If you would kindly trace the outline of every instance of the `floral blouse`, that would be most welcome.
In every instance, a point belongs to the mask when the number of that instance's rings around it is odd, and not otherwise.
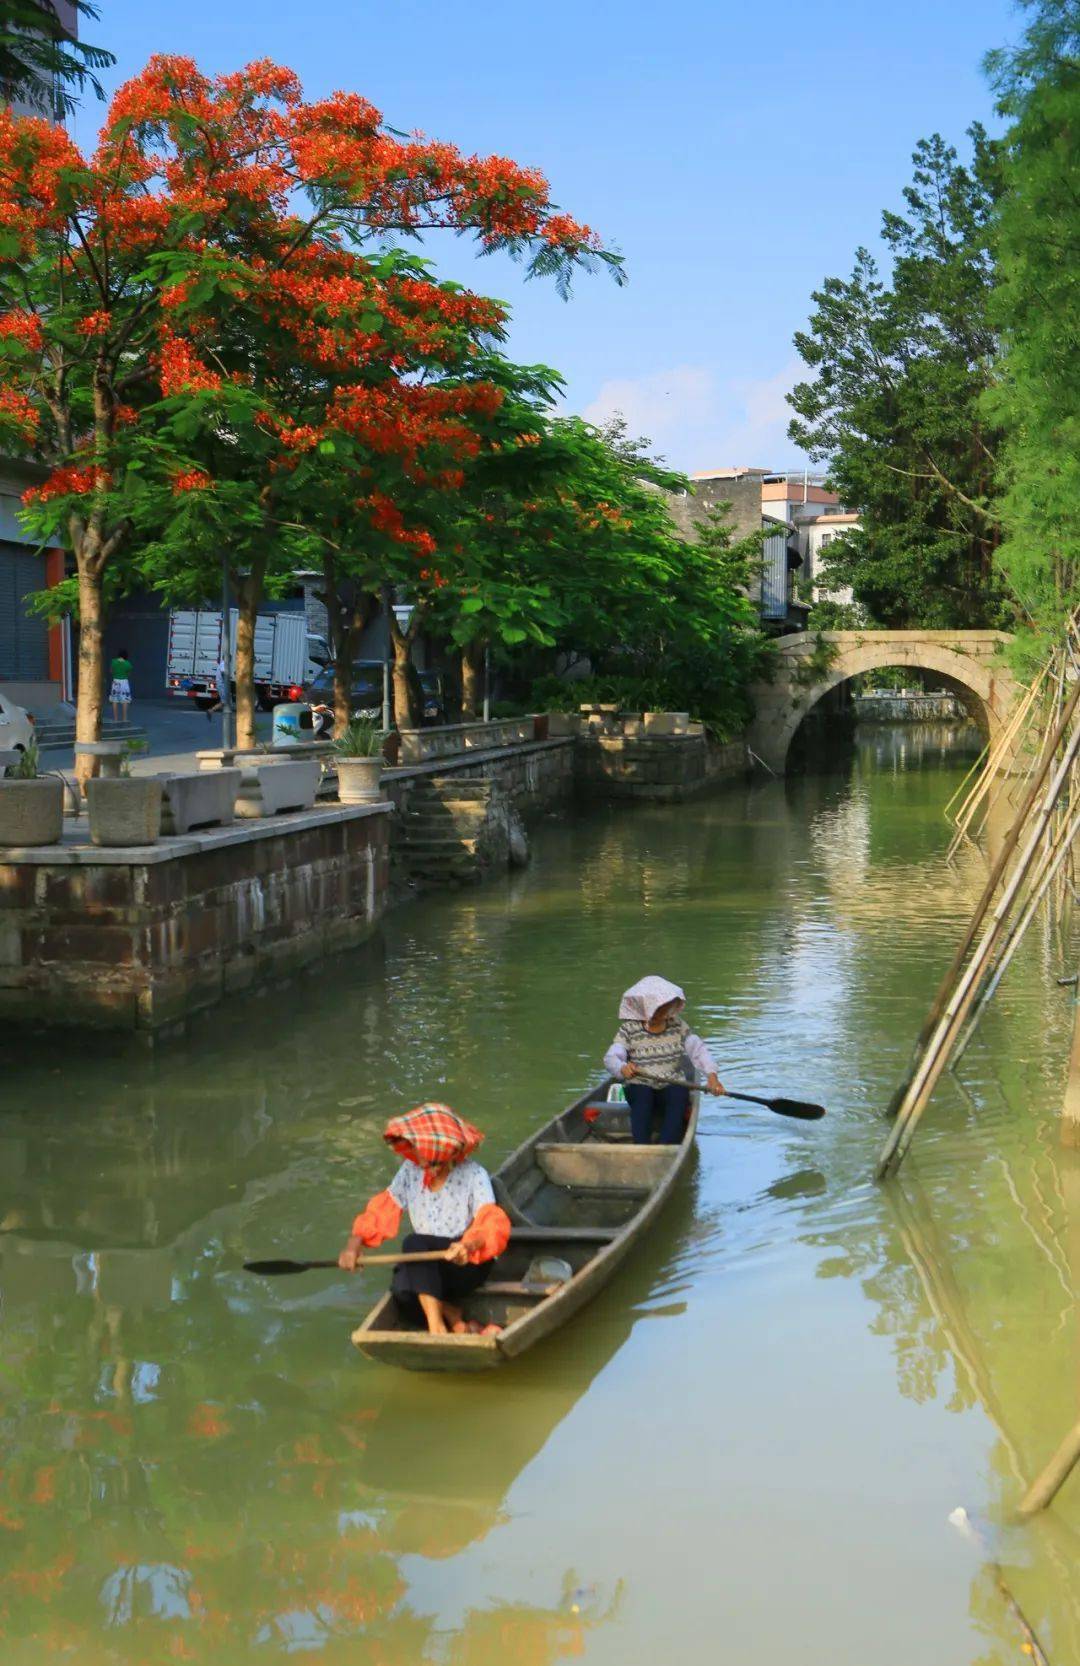
[[[424,1189],[424,1171],[413,1162],[405,1161],[387,1189],[397,1205],[408,1213],[413,1230],[420,1233],[459,1239],[468,1229],[480,1209],[495,1202],[493,1187],[487,1171],[477,1162],[467,1161],[451,1169],[443,1185],[438,1190]]]

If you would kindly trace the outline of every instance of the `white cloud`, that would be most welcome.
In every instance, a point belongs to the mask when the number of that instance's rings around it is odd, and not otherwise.
[[[753,380],[722,380],[712,367],[684,365],[638,378],[613,379],[605,382],[583,413],[588,421],[600,422],[621,411],[633,433],[651,437],[674,464],[689,471],[736,466],[782,467],[802,458],[785,434],[791,413],[785,399],[804,367],[794,358],[773,374]]]
[[[703,424],[711,419],[715,401],[715,378],[709,368],[682,366],[637,379],[614,379],[602,384],[597,397],[583,412],[586,420],[599,424],[619,412],[624,416],[633,432],[659,439],[674,428],[696,423]]]

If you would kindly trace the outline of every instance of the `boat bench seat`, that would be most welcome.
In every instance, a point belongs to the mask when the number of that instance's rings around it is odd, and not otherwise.
[[[561,1286],[554,1283],[548,1286],[537,1283],[529,1283],[510,1281],[498,1281],[492,1280],[481,1285],[476,1292],[477,1295],[521,1296],[542,1299]]]
[[[533,1244],[563,1243],[604,1244],[612,1242],[619,1234],[619,1229],[593,1226],[578,1227],[533,1225],[522,1227],[514,1225],[511,1234],[511,1245],[524,1243]]]
[[[535,1161],[547,1179],[556,1185],[600,1191],[648,1193],[667,1174],[681,1148],[677,1146],[653,1146],[541,1143],[534,1148]]]

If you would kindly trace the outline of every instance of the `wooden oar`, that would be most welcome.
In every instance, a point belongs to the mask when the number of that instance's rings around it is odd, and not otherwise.
[[[244,1270],[263,1276],[289,1275],[313,1270],[339,1268],[338,1260],[312,1260],[270,1259],[243,1263]],[[372,1265],[377,1266],[446,1260],[446,1251],[431,1251],[402,1254],[363,1255],[358,1265],[365,1266]]]
[[[801,1120],[819,1120],[826,1115],[825,1108],[817,1104],[784,1097],[764,1098],[726,1090],[722,1097],[759,1105],[769,1109],[777,1114]],[[603,1111],[619,1110],[629,1113],[629,1104],[625,1101],[609,1100],[594,1103],[586,1107],[583,1114],[586,1122],[590,1124],[595,1123]]]

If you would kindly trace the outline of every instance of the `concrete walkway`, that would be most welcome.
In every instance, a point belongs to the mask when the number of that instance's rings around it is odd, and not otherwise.
[[[196,752],[222,745],[222,724],[220,714],[209,717],[183,703],[163,701],[135,701],[129,710],[130,719],[138,727],[145,730],[149,751],[133,760],[132,775],[145,775],[167,770],[184,771],[198,769]],[[42,748],[41,761],[43,768],[70,771],[74,764],[72,747]],[[257,733],[260,740],[270,738],[272,715],[260,713],[257,718]]]

